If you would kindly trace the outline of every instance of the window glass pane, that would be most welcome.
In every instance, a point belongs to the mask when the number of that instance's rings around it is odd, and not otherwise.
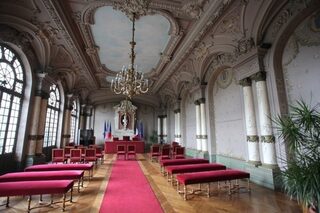
[[[17,139],[17,135],[19,128],[18,120],[21,114],[21,99],[23,98],[24,78],[24,71],[21,65],[21,61],[14,51],[4,45],[0,45],[0,57],[2,61],[0,63],[0,98],[1,96],[0,105],[0,155],[6,153],[10,153],[15,151],[13,149]]]

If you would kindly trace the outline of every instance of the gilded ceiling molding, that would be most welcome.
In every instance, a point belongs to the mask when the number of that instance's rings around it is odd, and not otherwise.
[[[96,88],[98,87],[98,83],[95,78],[89,67],[85,64],[84,60],[80,60],[83,58],[81,53],[78,50],[72,38],[65,27],[62,20],[61,19],[58,14],[59,13],[56,9],[52,0],[42,0],[43,3],[49,14],[52,21],[53,22],[54,22],[62,36],[64,37],[67,43],[71,53],[75,54],[75,58],[78,58],[75,63],[79,63],[82,65],[78,67],[84,67],[82,68],[87,70],[82,70],[82,71],[85,77],[86,75],[87,81],[87,85],[91,85],[91,88]],[[90,74],[88,76],[87,72],[88,73]]]
[[[117,2],[115,1],[111,4],[113,5],[113,9],[118,10],[119,10],[125,14],[132,22],[133,18],[133,14],[135,14],[136,21],[137,20],[141,17],[147,15],[150,0],[125,0],[121,2]]]
[[[184,42],[179,49],[175,54],[176,55],[166,68],[162,73],[163,73],[155,84],[156,85],[152,88],[153,92],[157,91],[162,87],[163,81],[164,83],[189,55],[191,52],[204,36],[207,31],[212,28],[212,26],[218,19],[227,8],[232,1],[230,0],[219,2],[214,2],[209,5],[208,8],[201,17],[201,18],[198,22],[196,27],[194,27],[193,31],[189,33],[187,37]]]
[[[182,6],[182,11],[190,17],[194,19],[199,19],[203,12],[203,6],[204,0],[193,0],[195,1],[188,2]]]

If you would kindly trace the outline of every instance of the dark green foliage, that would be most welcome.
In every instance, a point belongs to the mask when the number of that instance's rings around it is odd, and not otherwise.
[[[286,116],[279,116],[273,121],[277,124],[277,128],[280,133],[280,137],[284,140],[288,149],[289,156],[286,160],[287,168],[281,172],[281,175],[285,190],[291,196],[297,199],[301,203],[307,206],[310,205],[315,206],[319,213],[320,187],[320,113],[317,106],[312,108],[310,107],[302,101],[298,101],[296,106],[291,106],[290,114]]]

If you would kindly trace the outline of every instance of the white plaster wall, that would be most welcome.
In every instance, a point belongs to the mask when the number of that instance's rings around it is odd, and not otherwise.
[[[196,118],[195,105],[192,98],[193,97],[187,96],[185,102],[184,101],[185,117],[185,129],[186,127],[185,135],[185,139],[184,137],[185,143],[185,147],[189,148],[196,149]]]
[[[105,104],[95,106],[94,123],[94,134],[96,138],[96,144],[104,144],[104,140],[105,141],[103,136],[104,130],[104,122],[111,121],[111,125],[112,131],[113,133],[115,129],[115,122],[114,120],[115,112],[113,108],[116,105],[120,103],[107,103]]]
[[[145,141],[149,141],[149,138],[154,130],[157,131],[157,126],[155,125],[157,121],[157,118],[155,114],[155,110],[153,107],[145,105],[136,104],[134,103],[135,106],[137,106],[137,120],[142,121],[143,125],[144,133],[144,139]]]
[[[314,106],[320,103],[320,45],[305,46],[300,44],[294,37],[291,37],[288,42],[285,49],[283,60],[283,70],[287,93],[289,105],[296,105],[296,101],[300,100],[304,100],[308,104]]]
[[[245,130],[243,118],[243,105],[241,102],[241,96],[242,88],[233,81],[226,89],[219,88],[216,84],[214,90],[216,91],[213,98],[214,102],[214,117],[215,115],[216,140],[217,154],[235,158],[240,159],[246,160],[247,156],[247,146],[245,138]]]

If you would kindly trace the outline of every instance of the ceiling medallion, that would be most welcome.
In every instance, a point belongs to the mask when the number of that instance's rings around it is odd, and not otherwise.
[[[147,13],[150,0],[126,0],[122,2],[113,2],[113,7],[115,10],[119,10],[125,14],[132,22],[134,17],[137,21],[141,16],[145,16]],[[134,15],[135,17],[132,16]]]

